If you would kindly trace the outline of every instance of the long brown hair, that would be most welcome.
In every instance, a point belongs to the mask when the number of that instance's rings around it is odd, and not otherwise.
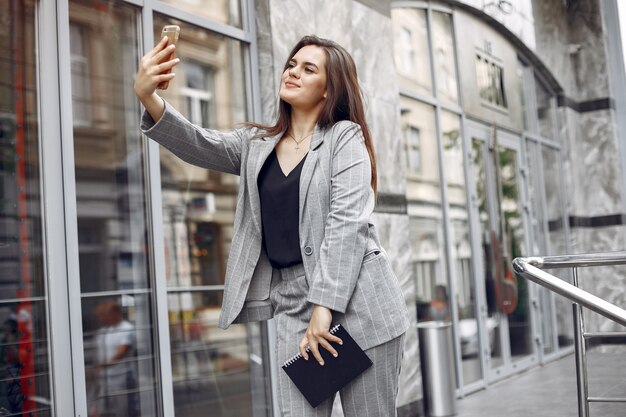
[[[344,48],[335,42],[312,35],[302,38],[293,48],[283,68],[283,72],[286,70],[292,58],[301,48],[311,45],[322,48],[326,54],[327,90],[327,95],[317,123],[323,129],[330,127],[339,121],[344,120],[352,121],[360,126],[365,140],[365,145],[370,157],[371,165],[371,186],[375,193],[377,189],[377,176],[375,155],[369,128],[366,121],[362,93],[357,76],[356,66],[352,57]],[[289,128],[291,112],[291,105],[280,98],[278,113],[278,118],[275,125],[269,126],[253,123],[246,124],[266,131],[257,137],[269,137],[284,132]]]

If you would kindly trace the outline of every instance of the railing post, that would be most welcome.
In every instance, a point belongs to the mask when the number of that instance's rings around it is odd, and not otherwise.
[[[586,360],[586,348],[584,334],[584,326],[582,306],[577,303],[573,303],[573,316],[575,347],[577,380],[578,404],[579,417],[589,417],[588,386]],[[573,268],[573,286],[579,287],[577,268]]]

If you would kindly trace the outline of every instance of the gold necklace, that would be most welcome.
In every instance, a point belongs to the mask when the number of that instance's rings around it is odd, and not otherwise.
[[[313,134],[313,132],[312,130],[309,134],[301,138],[299,139],[301,140],[296,140],[294,136],[290,133],[288,133],[288,135],[296,144],[295,149],[299,151],[299,147],[300,143],[301,143]]]

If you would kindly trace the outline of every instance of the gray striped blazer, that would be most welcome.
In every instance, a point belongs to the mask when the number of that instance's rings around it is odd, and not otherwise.
[[[406,304],[397,279],[391,268],[386,252],[381,246],[374,225],[369,222],[376,200],[370,184],[371,175],[370,161],[360,127],[350,121],[342,121],[325,130],[316,127],[311,140],[310,149],[301,172],[299,204],[299,232],[305,275],[309,285],[308,302],[324,306],[334,311],[332,320],[343,324],[364,350],[376,346],[403,334],[409,326]],[[171,151],[186,162],[209,169],[239,175],[241,179],[238,193],[232,242],[227,264],[224,294],[219,326],[226,329],[230,324],[270,319],[274,313],[270,298],[273,270],[262,247],[260,204],[257,183],[258,172],[282,135],[252,139],[258,130],[247,127],[229,132],[222,132],[204,129],[192,124],[166,102],[164,115],[157,123],[145,112],[140,123],[143,133]]]

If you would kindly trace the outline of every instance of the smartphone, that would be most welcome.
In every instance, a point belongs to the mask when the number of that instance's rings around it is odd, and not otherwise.
[[[178,40],[180,32],[180,27],[176,25],[167,25],[163,27],[160,39],[163,39],[166,35],[168,39],[168,45],[172,44],[176,44]],[[165,81],[158,84],[157,89],[163,90],[167,89],[169,85],[169,81]],[[165,61],[170,60],[175,56],[173,52]],[[171,72],[171,70],[167,70],[165,73]]]

